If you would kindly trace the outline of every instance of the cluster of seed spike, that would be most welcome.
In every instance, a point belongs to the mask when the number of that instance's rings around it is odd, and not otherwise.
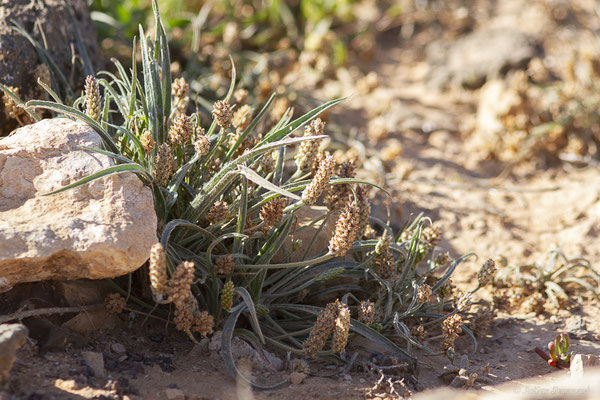
[[[369,190],[367,186],[363,185],[357,185],[356,192],[357,204],[360,210],[359,213],[359,223],[357,235],[357,239],[362,239],[367,233],[368,228],[370,228],[369,221],[371,211],[371,207],[369,197]]]
[[[230,127],[232,123],[233,115],[233,108],[227,101],[223,100],[218,100],[220,101],[215,102],[213,106],[212,114],[220,127],[224,130]]]
[[[320,144],[323,139],[317,139],[315,140],[309,140],[301,142],[299,149],[295,157],[295,161],[298,169],[302,171],[314,170],[314,165]],[[324,131],[324,124],[320,119],[316,119],[306,126],[303,137],[308,137],[320,135],[323,135]]]
[[[194,142],[194,148],[196,152],[199,156],[203,156],[209,153],[210,147],[210,139],[205,133],[204,129],[198,127],[196,130]]]
[[[310,205],[314,204],[326,188],[335,170],[335,161],[332,155],[325,153],[324,157],[320,162],[315,175],[309,184],[304,190],[302,194],[302,200],[305,204]]]
[[[343,352],[347,343],[350,324],[350,310],[346,305],[337,300],[328,304],[318,315],[315,323],[308,337],[304,343],[304,352],[307,357],[311,358],[315,358],[318,352],[324,348],[327,340],[332,333],[334,334],[332,345],[333,350],[339,352]]]
[[[376,317],[376,313],[375,304],[368,300],[364,301],[361,301],[358,311],[358,317],[359,321],[368,325],[372,325],[375,321]]]
[[[226,254],[217,258],[215,261],[214,268],[216,274],[223,275],[229,275],[232,273],[235,266],[235,261],[234,257],[230,254]]]
[[[347,203],[344,209],[340,215],[336,223],[335,232],[329,243],[329,253],[342,257],[351,249],[356,239],[358,228],[359,210],[354,200],[352,203]]]
[[[177,115],[185,114],[189,103],[189,93],[190,87],[185,78],[181,77],[173,80],[172,86],[172,90],[173,108],[176,112],[176,116]]]
[[[154,177],[157,183],[162,186],[166,186],[169,182],[174,170],[174,164],[175,160],[173,155],[173,151],[168,143],[162,143],[159,147],[157,153],[154,166]]]
[[[149,275],[152,292],[156,295],[165,296],[168,292],[168,281],[166,259],[166,254],[160,242],[153,245],[150,252],[149,269]]]
[[[126,305],[126,299],[118,293],[111,293],[105,298],[104,303],[105,308],[110,312],[118,314],[122,312]]]
[[[140,141],[144,150],[145,154],[149,154],[153,151],[156,146],[156,142],[153,138],[152,134],[148,129],[144,130],[141,136]]]
[[[252,108],[248,105],[243,105],[234,112],[232,121],[233,125],[236,129],[236,132],[240,133],[246,130],[249,125],[251,121],[252,113]]]
[[[274,199],[264,204],[259,212],[259,216],[265,227],[266,228],[272,227],[278,225],[282,218],[284,210],[287,205],[287,198],[282,196]]]
[[[344,352],[348,340],[350,324],[350,319],[351,315],[348,306],[342,303],[338,303],[338,314],[336,318],[335,323],[332,341],[332,349],[336,352],[340,353]]]
[[[390,240],[388,235],[384,234],[377,243],[375,250],[376,257],[374,257],[372,266],[376,273],[384,279],[392,281],[397,277],[397,271],[396,264],[392,250],[390,248]]]
[[[425,283],[422,284],[417,287],[417,295],[416,293],[417,301],[420,303],[427,303],[431,299],[432,293],[432,287]]]
[[[462,323],[462,318],[460,314],[453,314],[445,319],[442,323],[442,332],[444,339],[441,345],[442,350],[447,350],[454,347],[454,343],[457,338],[462,331],[461,325]]]
[[[228,210],[228,204],[224,201],[217,201],[210,209],[206,215],[206,219],[212,224],[220,222],[227,216]]]
[[[195,267],[193,262],[183,261],[176,269],[172,277],[169,280],[167,276],[166,259],[166,254],[161,244],[157,243],[152,247],[150,256],[149,269],[151,288],[154,294],[167,297],[167,302],[171,302],[175,305],[174,320],[177,329],[190,333],[190,331],[198,332],[203,336],[210,334],[214,327],[214,319],[207,311],[200,312],[198,308],[198,303],[191,291],[191,286],[194,280]]]
[[[192,118],[189,115],[181,114],[176,118],[174,122],[171,126],[169,130],[169,140],[172,145],[176,147],[184,146],[186,144],[190,142],[193,135],[194,129]]]
[[[346,183],[341,184],[331,185],[326,195],[324,200],[329,209],[331,210],[343,208],[347,202],[352,198],[352,189],[350,184]],[[354,163],[350,161],[347,161],[337,166],[337,176],[340,178],[354,178],[356,174],[355,170],[356,170]]]
[[[488,259],[484,264],[478,273],[478,278],[479,286],[482,287],[486,285],[492,280],[496,272],[495,261],[492,259]]]

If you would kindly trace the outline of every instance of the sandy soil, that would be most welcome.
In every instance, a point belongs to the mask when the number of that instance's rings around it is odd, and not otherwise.
[[[522,169],[498,179],[506,164],[482,159],[468,145],[466,126],[475,113],[480,92],[476,90],[453,89],[440,92],[427,84],[428,66],[424,58],[424,46],[433,38],[427,32],[417,31],[410,40],[401,39],[398,32],[389,32],[381,38],[377,58],[364,69],[377,72],[380,86],[366,94],[359,94],[354,82],[341,79],[323,88],[323,95],[335,91],[354,95],[330,115],[340,130],[357,131],[359,140],[366,140],[367,119],[383,115],[393,127],[388,138],[378,142],[372,155],[399,144],[403,152],[384,162],[373,160],[372,176],[393,190],[392,220],[398,225],[422,211],[444,230],[444,239],[439,245],[454,257],[469,253],[478,254],[461,264],[453,279],[459,288],[468,289],[475,287],[476,273],[487,257],[504,257],[512,266],[543,260],[551,246],[558,244],[570,257],[585,256],[594,266],[600,262],[600,247],[597,242],[600,213],[600,182],[596,168],[562,163],[543,170]],[[247,386],[230,378],[216,354],[194,345],[178,334],[164,331],[160,323],[149,322],[142,328],[137,320],[130,325],[122,318],[112,330],[90,333],[90,340],[82,346],[69,345],[64,351],[39,353],[29,344],[24,347],[14,368],[10,389],[21,398],[128,398],[163,399],[167,388],[178,388],[190,399],[276,398],[281,399],[343,397],[347,399],[369,398],[382,391],[370,391],[377,377],[359,371],[337,378],[307,377],[303,383],[268,392],[251,392]],[[543,347],[558,332],[575,326],[581,328],[572,343],[574,351],[599,354],[600,316],[595,302],[584,300],[580,304],[558,311],[549,307],[540,315],[517,310],[509,312],[499,311],[487,336],[481,338],[475,352],[469,338],[458,339],[454,365],[461,365],[471,372],[481,371],[489,363],[489,374],[481,374],[473,386],[477,388],[510,380],[542,375],[552,371],[533,351],[535,346]],[[485,14],[490,20],[479,20],[475,29],[487,23],[518,27],[538,37],[551,31],[557,39],[567,34],[574,42],[585,29],[572,25],[542,25],[552,20],[545,2],[508,1]],[[419,354],[418,387],[429,388],[448,383],[439,377],[451,361],[446,357]],[[90,350],[110,355],[106,377],[96,377],[82,361],[82,352]],[[589,12],[591,2],[580,1],[576,12]],[[123,344],[125,352],[117,355],[110,347],[115,343]],[[479,293],[482,299],[492,301],[490,290]]]

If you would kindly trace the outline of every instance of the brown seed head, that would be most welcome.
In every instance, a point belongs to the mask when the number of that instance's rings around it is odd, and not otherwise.
[[[220,101],[215,102],[213,108],[212,113],[218,124],[222,129],[226,129],[232,125],[233,110],[232,112],[233,107],[223,100],[218,100]]]
[[[417,301],[420,303],[426,303],[431,299],[432,291],[431,287],[428,284],[424,283],[417,288]]]
[[[96,79],[92,76],[88,75],[85,82],[85,92],[86,114],[92,119],[96,121],[100,120],[102,108],[102,100],[98,83]]]
[[[248,105],[243,105],[233,113],[233,125],[236,129],[236,132],[243,132],[249,125],[251,121],[252,115],[252,108]]]
[[[265,226],[268,227],[276,226],[281,220],[283,216],[283,212],[288,203],[287,198],[282,196],[273,199],[263,205],[259,213],[259,218],[263,221]]]
[[[315,168],[314,166],[319,147],[322,140],[321,138],[316,140],[309,140],[301,142],[297,153],[295,157],[295,161],[298,169],[302,171],[308,171]],[[319,120],[319,124],[314,121],[305,127],[304,137],[309,137],[319,135],[316,131],[317,127],[322,133],[324,130],[324,124]]]
[[[162,186],[166,186],[168,184],[173,172],[174,166],[174,159],[172,150],[168,143],[164,143],[159,146],[157,154],[155,159],[154,170],[154,176],[158,184]]]
[[[210,141],[208,137],[204,134],[199,134],[201,135],[198,135],[194,143],[194,147],[197,154],[201,156],[208,154],[210,147]]]
[[[495,261],[492,259],[488,259],[483,265],[478,274],[478,278],[479,286],[482,287],[484,286],[492,280],[496,272]]]
[[[327,339],[334,329],[335,324],[335,320],[337,316],[337,307],[335,303],[329,303],[325,308],[321,310],[317,317],[316,321],[307,339],[304,343],[304,350],[306,357],[315,358],[318,352],[324,348]]]
[[[141,140],[140,140],[145,153],[150,154],[156,146],[156,142],[154,140],[150,131],[146,129],[147,130],[144,130],[141,136]]]
[[[217,201],[210,209],[206,216],[207,220],[212,224],[220,222],[227,216],[228,210],[228,204],[224,201]]]
[[[342,257],[351,249],[356,239],[356,234],[358,227],[359,210],[354,200],[352,203],[348,203],[341,214],[336,223],[335,232],[329,243],[329,253]]]
[[[171,126],[169,132],[169,140],[172,145],[176,147],[185,145],[190,141],[193,135],[194,129],[192,118],[189,115],[181,114],[176,118],[174,122]]]
[[[467,312],[470,308],[472,304],[472,294],[467,292],[467,293],[457,290],[455,294],[454,295],[454,306],[457,311],[462,312]]]
[[[188,331],[192,328],[194,321],[194,315],[198,309],[198,304],[196,299],[193,295],[188,289],[185,297],[179,301],[175,302],[175,307],[174,316],[173,320],[175,324],[177,329],[181,331]]]
[[[230,254],[226,254],[226,255],[218,257],[215,261],[214,269],[216,274],[223,275],[229,275],[233,272],[235,265],[235,261],[234,257]]]
[[[417,325],[411,328],[411,336],[421,343],[425,340],[427,333],[427,332],[423,326],[424,325]]]
[[[262,170],[263,173],[267,173],[272,172],[275,168],[275,160],[272,155],[267,153],[267,154],[263,155],[260,160],[260,166]]]
[[[168,282],[167,272],[166,255],[161,243],[156,243],[151,247],[149,266],[149,275],[152,292],[157,295],[163,295],[167,294],[168,288],[167,282]]]
[[[397,276],[396,265],[393,254],[389,249],[381,254],[378,255],[373,261],[374,265],[373,266],[378,275],[385,279],[389,281],[393,281]]]
[[[325,202],[330,210],[342,208],[352,197],[352,189],[350,184],[344,183],[342,184],[331,185],[325,197]],[[350,161],[347,161],[337,166],[337,176],[341,178],[354,178],[355,174],[355,168],[354,163]]]
[[[203,311],[201,312],[197,311],[194,313],[194,317],[192,331],[200,333],[204,338],[208,335],[213,333],[213,329],[215,325],[213,316],[208,313],[208,311]]]
[[[105,298],[104,303],[105,307],[109,312],[118,314],[122,312],[126,305],[126,299],[118,293],[111,293]]]
[[[324,159],[320,163],[316,173],[312,180],[302,193],[302,200],[305,204],[310,205],[314,204],[325,189],[334,171],[335,165],[335,159],[327,152]]]
[[[442,233],[441,229],[437,226],[428,226],[422,230],[421,239],[427,243],[433,248],[438,244],[442,237]]]
[[[314,132],[314,135],[320,136],[325,134],[324,128],[326,123],[319,118],[314,119],[310,122]]]
[[[232,281],[227,281],[229,282],[226,282],[222,290],[221,297],[221,305],[222,307],[225,311],[229,311],[233,306],[234,285]]]
[[[350,324],[350,312],[349,308],[344,304],[336,301],[338,310],[338,314],[336,318],[332,342],[332,349],[336,352],[342,353],[345,349],[348,340]]]
[[[546,300],[540,292],[535,292],[525,300],[523,304],[523,308],[528,312],[533,312],[537,315],[543,314],[545,311],[545,306]]]
[[[359,321],[364,323],[368,325],[375,323],[376,314],[375,305],[372,301],[366,300],[368,301],[361,301],[358,311],[358,317]]]
[[[185,301],[190,293],[190,289],[195,277],[195,267],[193,262],[185,261],[178,265],[172,277],[168,282],[168,288],[167,293],[169,302],[179,303]]]
[[[174,80],[172,84],[172,90],[173,108],[176,110],[177,114],[185,114],[187,108],[189,103],[189,93],[190,87],[185,78],[181,77]]]
[[[454,314],[447,318],[442,322],[442,333],[445,339],[442,346],[448,346],[444,348],[446,349],[453,346],[454,342],[462,331],[461,325],[462,323],[462,317],[458,314]]]
[[[364,185],[360,185],[356,188],[357,200],[357,204],[360,210],[359,215],[359,225],[357,235],[357,239],[362,239],[367,232],[367,228],[370,227],[369,222],[370,215],[371,209],[369,197],[369,191],[368,187]]]
[[[448,264],[448,263],[452,261],[451,257],[449,252],[445,252],[443,253],[438,255],[435,260],[435,264],[439,266],[444,266]]]
[[[4,107],[4,113],[7,119],[20,119],[18,118],[26,115],[24,109],[19,106],[8,94],[4,93],[3,97]],[[17,87],[12,87],[8,87],[15,96],[20,97],[20,89]]]

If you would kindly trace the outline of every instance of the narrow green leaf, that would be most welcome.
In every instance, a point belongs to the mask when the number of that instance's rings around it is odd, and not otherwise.
[[[290,135],[290,134],[326,109],[331,107],[335,105],[346,99],[342,98],[340,99],[332,100],[310,111],[292,122],[281,129],[278,130],[269,135],[265,136],[259,144],[263,144],[275,140],[280,140]]]
[[[137,164],[123,164],[119,165],[113,166],[104,169],[63,187],[48,193],[44,193],[43,196],[46,196],[58,193],[72,188],[77,187],[92,181],[99,178],[116,173],[131,172],[142,175],[149,180],[150,178],[147,174],[143,167],[142,167]]]
[[[107,148],[115,153],[119,153],[119,150],[108,133],[95,121],[82,112],[72,107],[47,101],[37,100],[31,100],[26,103],[26,108],[42,108],[47,109],[73,117],[83,121],[89,125],[99,134]]]
[[[241,165],[238,168],[239,173],[245,177],[249,180],[266,189],[272,192],[277,193],[294,200],[300,201],[302,199],[300,197],[284,189],[277,186],[265,179],[257,173],[251,169],[245,166]]]
[[[252,298],[248,292],[244,287],[236,287],[235,290],[242,298],[246,304],[247,307],[250,314],[250,321],[256,334],[257,334],[261,342],[264,344],[265,340],[262,332],[260,328],[260,324],[257,316],[254,303]]]

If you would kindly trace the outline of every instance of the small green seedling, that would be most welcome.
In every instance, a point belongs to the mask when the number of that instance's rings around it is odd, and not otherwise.
[[[569,352],[570,342],[568,333],[561,333],[552,341],[548,343],[549,357],[543,350],[538,347],[535,348],[535,352],[547,362],[551,366],[560,369],[568,369],[570,366],[570,362],[573,352]]]

